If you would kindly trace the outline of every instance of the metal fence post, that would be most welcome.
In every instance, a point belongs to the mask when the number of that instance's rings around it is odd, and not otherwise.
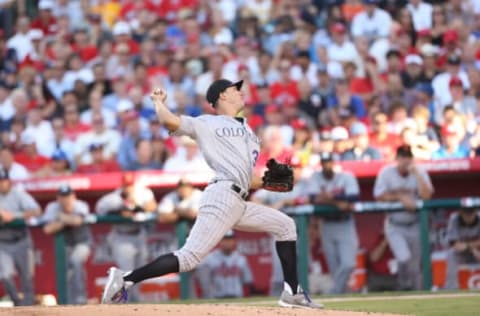
[[[298,251],[298,263],[299,281],[303,288],[308,291],[309,289],[308,275],[309,273],[309,252],[310,252],[308,236],[308,219],[306,214],[302,214],[300,215],[296,215],[295,218],[297,227],[298,235],[297,247]]]
[[[180,273],[180,293],[181,299],[188,299],[190,295],[190,273],[188,272],[183,272],[185,273]],[[178,241],[178,245],[180,249],[185,243],[187,236],[187,222],[185,221],[180,221],[176,226],[176,233]]]
[[[431,257],[430,243],[429,232],[429,210],[423,206],[420,210],[420,230],[421,238],[422,260],[422,264],[423,286],[424,290],[430,290],[432,287],[432,280]]]
[[[64,236],[63,232],[58,232],[60,233],[55,234],[54,238],[55,248],[55,255],[56,277],[56,287],[58,298],[59,304],[67,304],[67,288],[66,286],[67,282],[66,278],[67,273],[66,260],[65,245]]]

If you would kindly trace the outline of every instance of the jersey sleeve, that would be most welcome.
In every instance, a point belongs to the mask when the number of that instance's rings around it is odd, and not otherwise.
[[[172,133],[170,133],[174,136],[181,136],[185,135],[190,137],[194,139],[196,139],[200,132],[201,134],[202,127],[206,125],[206,124],[205,120],[203,116],[196,117],[192,117],[184,115],[180,115],[180,125],[177,130],[176,130]]]
[[[173,213],[175,208],[175,204],[172,198],[171,194],[167,194],[161,201],[158,206],[157,211],[158,213],[163,214],[168,214]]]
[[[348,196],[358,196],[360,193],[359,185],[357,180],[355,176],[352,174],[347,174],[345,186],[345,194]]]
[[[448,243],[452,244],[459,240],[458,224],[457,226],[458,218],[458,214],[454,213],[450,216],[449,221],[447,227],[447,234],[446,236]]]
[[[242,276],[242,280],[244,284],[248,284],[253,283],[253,279],[251,270],[247,260],[246,257],[242,256],[241,259],[241,266]]]
[[[75,211],[74,209],[75,214],[77,214],[81,216],[87,216],[89,213],[89,206],[86,202],[77,200],[77,202],[75,205]]]
[[[431,179],[428,173],[425,169],[421,168],[420,170],[421,174],[422,177],[427,184],[433,192],[434,190],[433,185],[431,181]]]
[[[123,204],[122,198],[117,194],[115,192],[111,192],[104,196],[99,199],[95,207],[95,212],[100,215],[105,215],[112,212],[118,212],[122,206]]]
[[[383,194],[388,191],[387,177],[387,173],[386,170],[388,169],[382,169],[375,180],[375,182],[373,192],[374,198],[378,198],[379,197]]]
[[[52,202],[47,205],[44,213],[42,217],[42,221],[45,223],[47,223],[55,221],[58,215],[58,208],[55,207],[55,202]]]
[[[23,212],[33,210],[40,210],[41,208],[40,206],[37,202],[31,195],[26,192],[22,190],[19,190],[21,207],[21,211]]]

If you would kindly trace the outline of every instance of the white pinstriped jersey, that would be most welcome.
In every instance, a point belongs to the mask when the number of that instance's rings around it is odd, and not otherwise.
[[[203,155],[208,165],[214,170],[216,174],[213,180],[227,180],[232,181],[241,187],[243,190],[248,191],[251,183],[253,171],[260,149],[260,142],[257,136],[253,132],[244,119],[231,117],[222,115],[202,115],[195,118],[181,115],[180,120],[180,126],[172,135],[186,135],[196,140]]]

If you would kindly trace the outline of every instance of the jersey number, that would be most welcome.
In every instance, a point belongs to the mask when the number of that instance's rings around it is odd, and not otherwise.
[[[257,150],[253,150],[252,154],[253,156],[253,166],[255,167],[257,159],[258,159],[259,152]]]

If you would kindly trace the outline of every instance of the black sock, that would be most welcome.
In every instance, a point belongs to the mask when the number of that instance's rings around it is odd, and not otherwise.
[[[144,266],[134,270],[123,278],[126,281],[131,281],[137,283],[147,279],[162,276],[166,274],[171,273],[179,272],[179,262],[177,257],[172,253],[168,253],[157,258],[153,261]]]
[[[296,241],[276,241],[276,249],[281,262],[285,282],[292,288],[293,294],[297,293],[298,284],[297,267],[296,245]]]

